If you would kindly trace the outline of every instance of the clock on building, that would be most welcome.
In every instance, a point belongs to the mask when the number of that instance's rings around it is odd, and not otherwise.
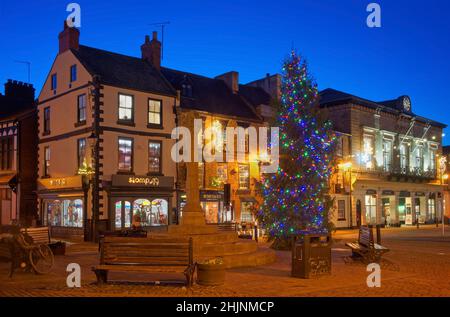
[[[408,96],[404,96],[403,99],[402,104],[403,102],[403,108],[404,110],[409,112],[410,110],[411,112],[411,101],[409,97]]]

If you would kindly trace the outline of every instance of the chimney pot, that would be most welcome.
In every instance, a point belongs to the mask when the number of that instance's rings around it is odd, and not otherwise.
[[[149,37],[150,36],[146,35],[144,44],[142,46],[141,44],[141,49],[142,59],[146,60],[154,67],[158,70],[160,70],[161,64],[161,43],[157,38],[157,32],[153,32],[153,37],[151,41],[150,42]]]
[[[70,27],[67,25],[67,21],[64,21],[64,30],[60,33],[58,37],[59,39],[59,54],[71,49],[76,49],[76,51],[79,47],[79,39],[80,33],[78,29],[74,27]]]

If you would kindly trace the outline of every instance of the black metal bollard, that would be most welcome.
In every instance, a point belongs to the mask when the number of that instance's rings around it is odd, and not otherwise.
[[[377,243],[377,244],[381,245],[381,226],[377,224],[376,227]]]

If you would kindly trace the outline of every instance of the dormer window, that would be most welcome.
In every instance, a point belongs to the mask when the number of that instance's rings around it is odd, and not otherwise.
[[[192,87],[191,85],[186,83],[187,84],[182,84],[182,95],[186,97],[192,97]]]

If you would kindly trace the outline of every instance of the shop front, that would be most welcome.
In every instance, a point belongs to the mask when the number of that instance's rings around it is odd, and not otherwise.
[[[395,192],[392,190],[384,190],[382,191],[381,202],[381,224],[387,226],[393,226],[397,223],[396,217],[397,219],[395,212]]]
[[[232,222],[233,218],[233,214],[232,209],[228,209],[224,208],[224,191],[218,190],[200,190],[200,203],[203,210],[205,214],[206,223],[212,224]]]
[[[114,230],[118,230],[135,227],[152,228],[163,227],[168,226],[171,222],[172,201],[174,190],[174,177],[156,176],[113,175],[110,186],[106,188],[108,194],[110,227]]]
[[[16,193],[12,190],[16,185],[15,179],[17,178],[15,174],[7,174],[5,175],[0,175],[0,225],[8,225],[12,223],[17,220],[17,198]]]
[[[409,225],[413,225],[413,219],[412,200],[411,193],[407,191],[400,191],[399,196],[398,210],[399,220],[400,224]]]
[[[51,227],[52,236],[67,237],[84,236],[84,227],[87,221],[87,213],[86,209],[87,194],[83,187],[82,176],[73,176],[75,177],[54,178],[40,179],[38,182],[38,195],[40,215],[40,224]]]
[[[427,220],[427,210],[426,203],[427,205],[426,197],[426,193],[424,192],[415,192],[414,203],[414,207],[415,221],[418,221],[420,225],[421,224],[425,224]]]
[[[373,225],[377,224],[377,191],[375,190],[370,189],[366,191],[365,198],[365,223],[368,225]]]

